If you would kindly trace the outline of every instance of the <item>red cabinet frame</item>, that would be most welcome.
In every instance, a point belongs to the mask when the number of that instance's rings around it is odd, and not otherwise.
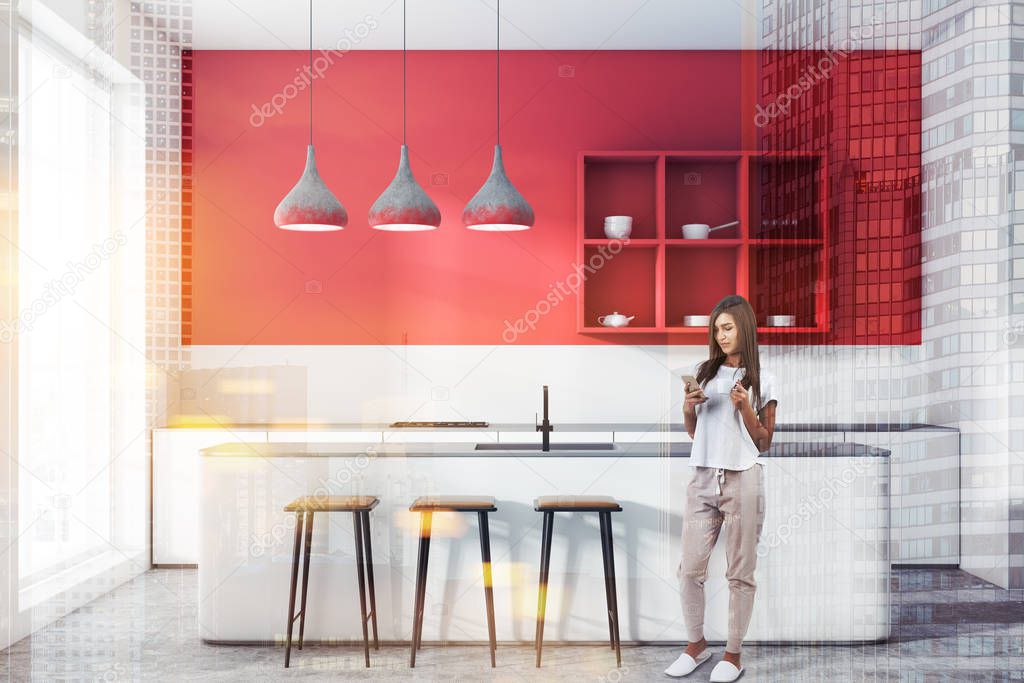
[[[824,155],[802,152],[716,151],[589,151],[578,154],[577,256],[579,265],[596,264],[582,280],[577,295],[577,331],[584,335],[672,334],[674,343],[708,343],[707,327],[683,327],[682,314],[709,314],[714,303],[726,294],[738,293],[750,300],[758,317],[758,338],[769,343],[795,343],[799,334],[822,334],[830,331],[829,244],[827,161]],[[632,215],[634,219],[631,237],[617,244],[603,236],[604,215]],[[679,226],[683,223],[723,224],[738,219],[740,225],[712,233],[707,240],[684,240]],[[619,328],[600,327],[596,317],[615,311],[637,317],[630,326]],[[795,327],[767,327],[767,315],[788,313],[798,316]],[[609,246],[622,249],[609,257]]]

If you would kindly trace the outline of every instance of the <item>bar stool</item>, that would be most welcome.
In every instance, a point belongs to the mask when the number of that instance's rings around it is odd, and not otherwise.
[[[410,668],[415,667],[416,651],[421,647],[423,618],[431,529],[432,513],[446,511],[469,512],[477,512],[478,517],[481,553],[488,627],[491,667],[496,667],[496,643],[488,518],[487,513],[497,511],[494,497],[478,496],[424,496],[416,499],[410,507],[410,511],[420,513],[420,529],[413,630],[411,647]]]
[[[554,512],[599,512],[599,517],[605,580],[607,612],[611,647],[616,653],[616,666],[621,668],[621,660],[614,562],[614,555],[611,513],[623,510],[614,498],[606,496],[543,496],[535,499],[534,510],[543,513],[542,543],[535,642],[536,658],[536,667],[541,667],[541,659],[551,547],[553,531]]]
[[[325,512],[351,511],[353,515],[361,621],[364,644],[365,667],[370,667],[367,621],[371,618],[374,641],[374,649],[379,650],[369,518],[369,511],[379,503],[379,498],[372,496],[304,496],[296,499],[284,507],[284,512],[295,512],[296,516],[289,599],[285,667],[289,666],[294,620],[300,618],[298,649],[302,650],[314,513]],[[301,534],[304,525],[305,534],[301,605],[298,615],[294,612],[300,551],[302,544]],[[367,613],[364,578],[364,563],[369,590],[370,613]]]

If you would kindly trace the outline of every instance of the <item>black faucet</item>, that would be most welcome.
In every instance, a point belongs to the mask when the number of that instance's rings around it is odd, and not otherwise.
[[[536,431],[542,432],[542,451],[546,452],[550,452],[550,433],[554,430],[554,426],[550,422],[549,417],[548,386],[544,384],[543,389],[543,420],[540,425],[536,425]]]

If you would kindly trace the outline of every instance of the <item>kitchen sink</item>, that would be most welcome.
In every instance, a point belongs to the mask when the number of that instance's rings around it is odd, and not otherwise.
[[[482,451],[507,451],[520,450],[542,452],[542,444],[538,443],[477,443],[475,450]],[[550,451],[576,451],[580,450],[591,451],[607,451],[616,450],[616,444],[612,443],[550,443]]]

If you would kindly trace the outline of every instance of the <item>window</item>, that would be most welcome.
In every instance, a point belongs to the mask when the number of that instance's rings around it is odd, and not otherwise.
[[[127,561],[145,547],[146,491],[145,354],[145,291],[144,120],[135,80],[128,73],[38,3],[32,3],[31,24],[19,37],[19,127],[18,316],[11,329],[17,334],[19,607],[24,609]]]
[[[1024,130],[1024,110],[1011,110],[1011,130]]]

